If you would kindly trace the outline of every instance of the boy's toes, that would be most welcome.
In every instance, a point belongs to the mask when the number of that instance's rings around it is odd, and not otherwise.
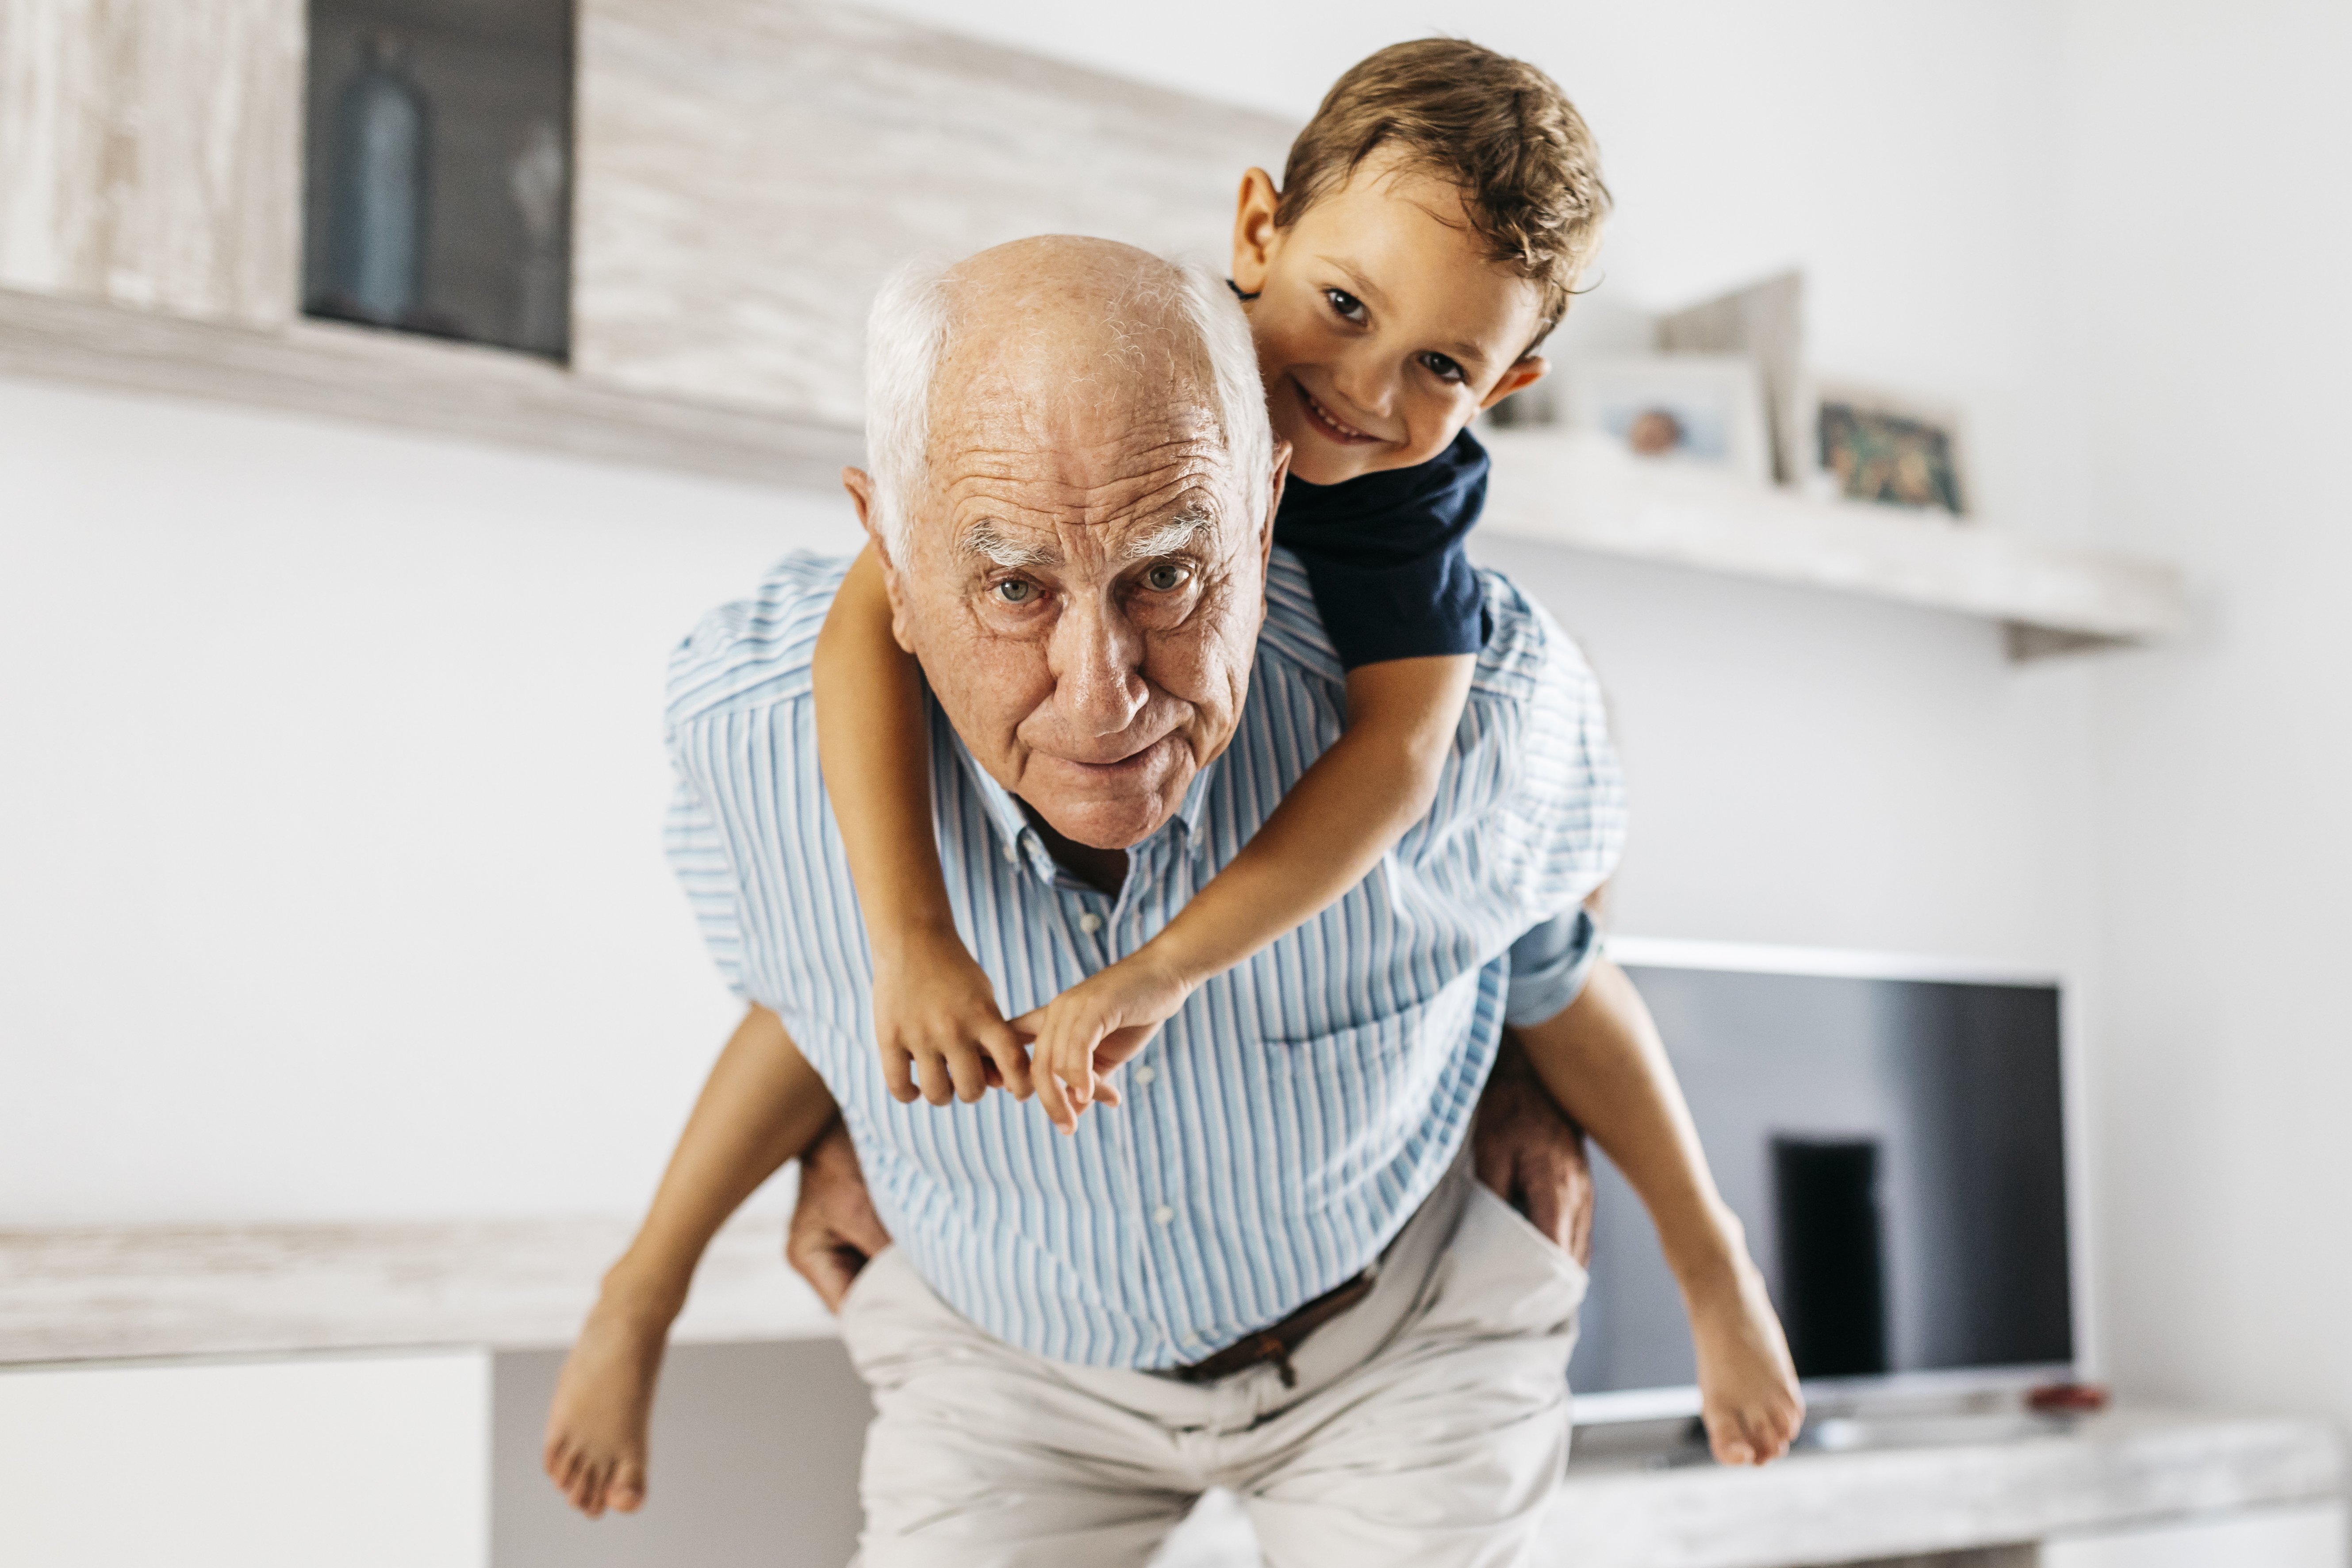
[[[642,1506],[646,1494],[645,1479],[641,1465],[633,1460],[624,1460],[618,1468],[606,1500],[614,1510],[625,1513],[633,1513]]]

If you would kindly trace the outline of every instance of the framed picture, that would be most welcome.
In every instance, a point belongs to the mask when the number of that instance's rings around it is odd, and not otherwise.
[[[1655,347],[1672,353],[1698,353],[1747,354],[1756,361],[1761,380],[1774,479],[1783,485],[1801,486],[1813,470],[1813,410],[1806,401],[1803,369],[1803,278],[1790,270],[1656,319]]]
[[[1670,353],[1590,358],[1567,365],[1564,376],[1567,422],[1573,426],[1601,431],[1622,442],[1633,454],[1644,458],[1715,469],[1744,481],[1769,485],[1773,468],[1757,362],[1745,354]]]
[[[1969,500],[1960,416],[1956,409],[1874,388],[1831,382],[1816,384],[1817,445],[1822,492],[1832,497],[1919,510],[1941,510],[1956,518],[1968,516]]]

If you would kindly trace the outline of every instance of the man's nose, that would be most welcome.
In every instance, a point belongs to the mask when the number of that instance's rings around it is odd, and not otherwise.
[[[1049,646],[1049,660],[1056,683],[1056,703],[1066,720],[1083,734],[1098,737],[1119,733],[1132,722],[1149,700],[1149,689],[1140,674],[1142,638],[1116,605],[1089,600],[1069,604],[1058,617]]]

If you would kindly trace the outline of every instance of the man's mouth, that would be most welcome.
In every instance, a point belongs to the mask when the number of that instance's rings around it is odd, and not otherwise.
[[[1344,444],[1379,444],[1381,438],[1355,427],[1339,419],[1323,404],[1315,398],[1294,376],[1292,384],[1309,419],[1325,435],[1333,440]]]
[[[1163,736],[1120,758],[1108,761],[1094,761],[1066,755],[1058,756],[1055,759],[1094,780],[1112,782],[1145,772],[1152,765],[1161,748],[1171,737]]]

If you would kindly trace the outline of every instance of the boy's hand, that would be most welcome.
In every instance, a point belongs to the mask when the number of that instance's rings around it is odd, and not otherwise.
[[[1118,1090],[1097,1079],[1139,1052],[1164,1020],[1179,1009],[1192,988],[1187,982],[1136,954],[1111,965],[1057,996],[1051,1004],[1016,1021],[1016,1027],[1034,1028],[1036,1089],[1048,1118],[1066,1133],[1074,1132],[1077,1117],[1099,1096],[1105,1103],[1118,1103]]]
[[[897,953],[876,953],[875,1022],[884,1077],[894,1098],[906,1104],[920,1097],[934,1105],[977,1101],[990,1087],[1006,1088],[1024,1101],[1033,1091],[1029,1058],[1022,1038],[1001,1016],[989,978],[952,933],[943,939],[911,938]]]
[[[1715,1459],[1727,1465],[1759,1465],[1783,1456],[1801,1427],[1805,1407],[1786,1342],[1759,1272],[1743,1257],[1732,1281],[1689,1302],[1702,1400],[1702,1415]]]

